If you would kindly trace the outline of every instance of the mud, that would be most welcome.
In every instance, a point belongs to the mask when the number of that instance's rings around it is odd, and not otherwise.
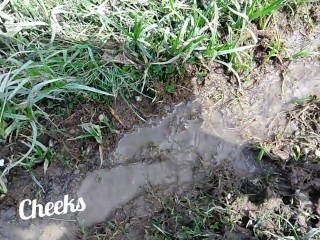
[[[259,166],[254,162],[256,155],[247,150],[246,140],[259,137],[266,138],[270,130],[270,124],[277,114],[291,108],[292,101],[303,98],[320,91],[320,62],[307,63],[302,61],[290,64],[288,69],[283,96],[281,92],[281,78],[272,74],[266,76],[268,81],[262,81],[254,90],[256,94],[246,92],[242,94],[250,96],[246,103],[246,108],[240,112],[238,106],[234,106],[234,112],[220,113],[225,111],[220,109],[209,99],[204,99],[178,105],[173,113],[164,118],[158,125],[140,129],[124,136],[119,142],[118,146],[113,155],[109,159],[115,167],[110,170],[100,170],[93,173],[84,180],[77,195],[85,198],[89,206],[84,213],[80,214],[80,219],[88,226],[106,219],[115,209],[130,201],[140,192],[144,185],[150,184],[151,186],[174,183],[178,185],[185,182],[193,183],[201,180],[200,166],[206,169],[211,169],[226,159],[233,163],[239,177],[258,171]],[[247,133],[246,137],[241,137],[241,133],[244,129]],[[247,119],[255,121],[249,125]],[[262,89],[270,89],[270,91],[262,91]],[[227,125],[237,125],[231,128]],[[100,179],[98,184],[96,179]]]
[[[204,177],[200,169],[212,169],[212,167],[219,164],[224,160],[228,160],[235,163],[240,176],[241,169],[246,174],[251,171],[254,171],[253,167],[254,163],[254,155],[246,154],[242,152],[243,148],[240,144],[241,139],[237,139],[233,136],[233,143],[215,135],[210,130],[205,128],[205,125],[200,117],[201,109],[197,100],[189,103],[179,104],[174,111],[166,117],[157,125],[140,129],[124,136],[119,142],[118,146],[113,154],[108,160],[117,166],[109,170],[98,170],[86,177],[82,183],[78,192],[78,196],[83,198],[87,204],[87,208],[83,213],[79,214],[80,221],[89,226],[102,221],[107,218],[112,211],[129,201],[140,192],[143,187],[147,184],[154,187],[159,185],[174,184],[177,186],[187,183],[197,182]],[[249,163],[253,165],[250,168]]]
[[[123,208],[134,212],[133,216],[150,214],[144,207],[148,206],[145,199],[141,198],[147,189],[161,189],[160,194],[169,189],[171,194],[179,190],[205,180],[211,172],[219,171],[217,167],[227,159],[236,171],[237,178],[259,175],[265,166],[255,162],[256,154],[249,149],[252,141],[263,140],[273,135],[276,128],[273,120],[282,112],[291,109],[294,101],[320,92],[320,62],[318,57],[309,57],[303,59],[287,62],[283,65],[275,64],[267,64],[263,70],[255,68],[250,75],[250,81],[244,83],[241,91],[236,91],[229,76],[221,70],[221,66],[211,63],[207,65],[211,72],[200,85],[193,79],[192,94],[197,100],[180,103],[166,116],[158,121],[151,121],[122,136],[116,148],[106,158],[102,169],[97,169],[99,157],[94,148],[89,155],[84,155],[79,152],[88,150],[82,149],[75,154],[81,155],[81,159],[77,160],[77,168],[69,168],[58,164],[50,166],[46,175],[43,174],[43,168],[36,169],[36,175],[43,185],[46,193],[39,193],[34,183],[26,172],[18,171],[12,176],[10,189],[19,189],[5,197],[5,201],[1,203],[0,239],[77,239],[79,234],[78,222],[82,226],[89,226],[106,221]],[[27,198],[31,199],[38,198],[44,203],[58,201],[65,194],[83,197],[87,207],[83,213],[66,215],[40,219],[25,222],[20,220],[17,211],[19,202]],[[319,26],[305,37],[296,30],[289,33],[286,43],[290,51],[294,52],[308,45],[312,50],[319,50],[320,44]],[[120,120],[115,126],[129,129],[138,120],[122,120],[121,107],[114,112]],[[277,124],[285,123],[285,118],[279,117]],[[75,135],[78,131],[70,131],[70,135]],[[106,140],[114,141],[114,137],[110,136]],[[285,27],[289,22],[280,23]],[[299,175],[296,170],[294,176]]]
[[[1,232],[1,236],[3,240],[20,239],[27,240],[40,239],[38,240],[55,239],[74,239],[74,234],[70,229],[70,227],[60,223],[51,223],[45,222],[47,223],[39,223],[35,225],[32,225],[27,228],[17,227],[12,226],[12,224],[5,223],[1,223],[1,227],[6,230]]]
[[[234,97],[231,86],[228,90],[228,78],[223,74],[211,74],[206,80],[204,87],[194,86],[202,97],[194,101],[178,105],[173,112],[166,117],[159,123],[149,123],[154,126],[139,129],[123,136],[114,152],[108,160],[113,168],[109,170],[100,170],[90,174],[82,183],[77,195],[85,198],[89,206],[84,213],[79,215],[79,219],[89,226],[105,219],[115,210],[131,200],[140,193],[147,184],[153,186],[173,183],[177,185],[187,182],[191,184],[201,180],[201,168],[211,170],[225,160],[231,161],[239,177],[258,172],[260,167],[254,162],[256,155],[248,150],[248,141],[255,139],[262,140],[273,134],[273,119],[281,112],[292,109],[292,101],[307,97],[320,91],[320,63],[317,57],[290,62],[284,69],[274,65],[267,65],[263,73],[252,73],[254,86],[248,86]],[[308,41],[302,37],[289,41],[288,45],[295,51],[308,42],[310,49],[320,49],[320,34],[313,34]],[[217,103],[216,97],[222,91],[224,95]],[[215,72],[216,65],[208,66]],[[291,34],[300,36],[296,31]]]
[[[9,240],[14,239],[20,240],[47,239],[77,239],[78,229],[78,225],[76,219],[76,214],[70,213],[63,215],[54,215],[50,217],[37,218],[30,220],[21,220],[18,210],[20,202],[25,199],[37,199],[40,204],[44,205],[49,202],[55,202],[63,199],[64,195],[68,194],[70,198],[77,198],[72,189],[76,189],[81,180],[85,175],[87,168],[83,164],[78,165],[77,169],[73,169],[59,162],[53,162],[44,175],[43,168],[37,168],[34,173],[38,180],[40,181],[45,192],[42,192],[30,177],[29,173],[25,171],[17,170],[11,173],[10,182],[20,185],[16,187],[16,191],[9,191],[1,204],[0,219],[0,238]],[[26,210],[26,214],[29,214],[30,206]]]

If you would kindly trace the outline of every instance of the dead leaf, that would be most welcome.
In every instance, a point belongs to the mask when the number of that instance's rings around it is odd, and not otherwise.
[[[110,112],[116,119],[123,127],[126,127],[124,123],[122,121],[118,115],[115,111],[116,110],[113,110],[110,106],[109,109]]]

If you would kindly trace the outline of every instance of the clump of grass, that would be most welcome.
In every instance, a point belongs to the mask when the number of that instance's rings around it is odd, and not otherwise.
[[[47,117],[38,105],[43,99],[59,99],[65,92],[84,91],[91,91],[99,94],[112,95],[107,93],[75,82],[75,79],[69,78],[56,78],[48,71],[42,71],[45,67],[30,60],[24,63],[13,58],[9,57],[6,61],[7,65],[1,69],[0,78],[0,144],[3,145],[12,143],[25,145],[27,150],[20,153],[15,154],[13,158],[7,159],[7,164],[4,170],[0,172],[0,181],[1,191],[6,192],[7,190],[5,182],[5,177],[13,167],[19,166],[23,166],[30,170],[33,165],[39,160],[35,161],[31,154],[41,155],[39,151],[46,149],[37,139],[41,132],[41,126],[39,123],[39,119]],[[41,161],[45,161],[44,157]]]
[[[319,52],[312,51],[312,50],[307,48],[303,48],[293,54],[292,55],[290,58],[289,56],[289,60],[295,60],[301,58],[303,58],[315,55],[319,55]]]
[[[70,140],[74,140],[86,138],[93,138],[99,145],[100,163],[100,167],[102,166],[103,162],[103,138],[100,126],[95,124],[89,123],[85,123],[81,124],[81,126],[86,132],[86,134],[84,134]]]
[[[306,203],[310,203],[306,194],[297,189],[290,203],[284,203],[282,193],[278,189],[279,179],[274,176],[266,176],[264,178],[252,180],[246,179],[239,180],[238,177],[227,168],[218,168],[219,172],[215,171],[207,180],[204,184],[193,190],[188,192],[191,197],[160,198],[162,203],[162,209],[157,211],[152,218],[152,227],[148,234],[157,239],[202,239],[206,238],[215,239],[309,239],[319,233],[319,229],[311,228],[312,223],[308,221],[320,219],[317,215],[313,213],[313,209],[306,207]],[[273,192],[273,196],[267,196],[262,189],[265,190],[267,183],[269,189]],[[302,223],[299,219],[306,219],[307,224]],[[286,177],[291,178],[290,173]]]
[[[149,234],[159,239],[198,239],[209,238],[218,239],[233,229],[237,222],[241,220],[242,216],[236,213],[232,208],[232,204],[236,198],[240,196],[240,191],[241,181],[237,178],[233,169],[228,163],[224,163],[218,167],[217,171],[211,174],[203,184],[197,185],[197,188],[189,191],[185,196],[170,198],[160,198],[162,209],[152,217],[152,228]]]
[[[272,43],[267,45],[266,48],[266,49],[268,52],[267,56],[263,59],[262,64],[263,65],[264,65],[272,58],[276,57],[281,64],[282,64],[282,59],[278,56],[283,47],[281,46],[283,45],[279,35],[279,33],[276,33],[274,40]]]
[[[255,40],[240,41],[248,23],[254,21],[263,21],[266,27],[269,18],[273,12],[282,6],[283,2],[278,0],[268,1],[254,1],[250,4],[246,2],[241,4],[237,2],[217,2],[199,3],[195,1],[150,1],[142,3],[116,2],[109,4],[104,1],[70,1],[63,5],[59,2],[54,3],[49,1],[39,5],[33,0],[27,6],[18,1],[11,1],[10,8],[17,20],[33,19],[46,24],[52,28],[37,30],[41,33],[39,38],[30,33],[32,40],[36,43],[35,46],[29,45],[44,62],[55,71],[61,71],[68,75],[75,74],[88,84],[92,83],[110,92],[110,88],[115,92],[122,91],[143,93],[151,78],[159,78],[152,69],[162,67],[172,69],[172,65],[179,67],[190,60],[199,59],[217,60],[228,67],[235,74],[234,66],[242,57],[227,59],[230,54],[243,52],[254,47]],[[48,42],[54,44],[48,49],[46,44],[39,44],[39,42]],[[125,81],[118,80],[125,77]]]
[[[224,206],[217,205],[217,203],[210,196],[200,195],[195,198],[175,198],[172,203],[169,201],[165,203],[166,207],[158,217],[153,221],[152,225],[155,231],[154,235],[159,239],[190,239],[213,238],[223,235],[227,230],[232,228],[232,222],[230,222],[230,210]]]

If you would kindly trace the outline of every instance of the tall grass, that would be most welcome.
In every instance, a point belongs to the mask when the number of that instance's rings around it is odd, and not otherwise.
[[[50,71],[43,71],[46,66],[37,64],[30,60],[24,63],[15,59],[8,57],[1,70],[0,77],[0,144],[6,144],[14,142],[27,146],[28,151],[19,153],[9,159],[8,163],[3,171],[0,171],[0,190],[6,192],[7,190],[4,178],[13,167],[26,165],[24,161],[28,159],[37,146],[43,146],[37,140],[38,135],[40,134],[39,130],[41,127],[38,120],[40,117],[44,118],[44,114],[37,105],[40,102],[44,99],[57,99],[67,92],[84,91],[88,91],[104,95],[113,96],[113,95],[103,91],[84,85],[77,83],[75,78],[55,78]]]

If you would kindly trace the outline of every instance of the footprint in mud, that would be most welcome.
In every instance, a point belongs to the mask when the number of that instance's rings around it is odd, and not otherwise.
[[[177,186],[195,181],[200,179],[202,172],[198,170],[194,171],[195,168],[211,169],[225,159],[232,160],[237,160],[236,164],[246,168],[246,161],[251,157],[241,152],[243,148],[238,145],[207,133],[202,129],[203,121],[200,116],[201,110],[200,104],[196,101],[185,104],[181,104],[177,106],[173,113],[164,118],[159,125],[140,129],[130,134],[125,135],[119,143],[118,147],[110,159],[117,167],[107,170],[98,170],[88,175],[82,183],[78,191],[78,196],[83,197],[86,204],[86,210],[78,215],[78,221],[86,226],[101,222],[113,211],[117,208],[127,203],[135,197],[142,189],[145,185],[154,186],[174,184]]]

